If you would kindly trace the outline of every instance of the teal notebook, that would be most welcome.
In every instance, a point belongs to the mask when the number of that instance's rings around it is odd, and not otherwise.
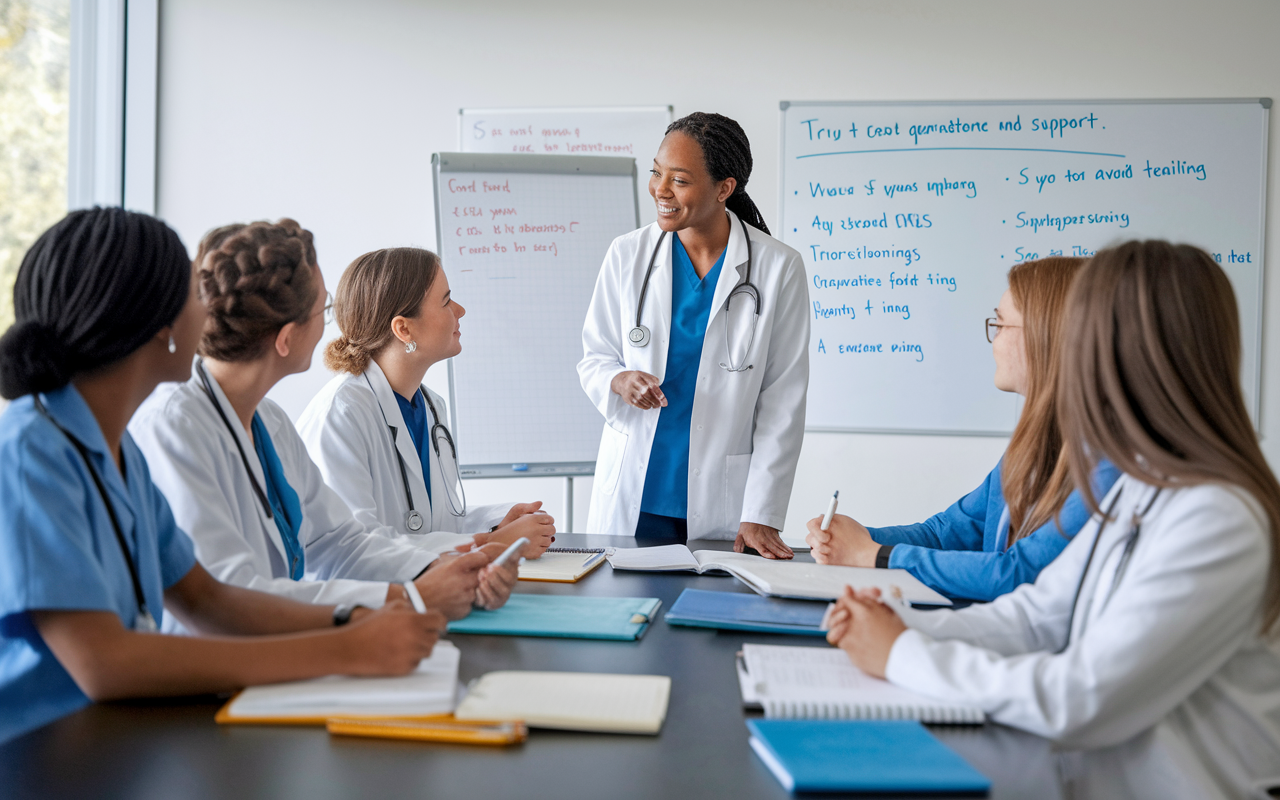
[[[656,598],[629,598],[520,594],[512,594],[504,606],[496,611],[473,610],[466,618],[448,623],[448,631],[452,633],[622,640],[635,640],[640,637],[656,614],[662,602]]]
[[[786,790],[798,792],[986,794],[991,782],[915,721],[878,721],[749,719],[746,723],[752,735],[750,745]]]

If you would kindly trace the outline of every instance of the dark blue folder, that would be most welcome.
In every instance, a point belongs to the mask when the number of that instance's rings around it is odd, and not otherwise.
[[[827,604],[822,602],[773,598],[750,593],[711,591],[685,589],[665,617],[668,624],[674,625],[744,631],[824,636],[820,626]]]
[[[989,791],[990,781],[915,721],[880,721],[752,719],[746,721],[752,735],[751,746],[788,792],[935,793],[982,795]]]

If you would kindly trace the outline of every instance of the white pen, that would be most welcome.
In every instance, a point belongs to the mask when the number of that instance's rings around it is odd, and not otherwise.
[[[828,530],[837,507],[838,503],[838,490],[834,492],[821,523],[820,529],[824,531]]]
[[[492,562],[492,566],[499,567],[504,566],[507,561],[514,555],[520,551],[523,546],[529,544],[528,537],[521,537],[515,541],[501,554]]]
[[[422,597],[415,584],[411,581],[407,581],[402,584],[405,591],[416,612],[420,614],[426,613],[427,609]]]

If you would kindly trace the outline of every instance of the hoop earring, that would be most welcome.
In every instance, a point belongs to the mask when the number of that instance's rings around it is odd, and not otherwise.
[[[168,351],[171,355],[176,353],[176,344],[174,339],[172,335],[170,335],[168,341]]]
[[[416,351],[417,347],[416,341],[411,341],[405,344],[405,353],[412,353]]]

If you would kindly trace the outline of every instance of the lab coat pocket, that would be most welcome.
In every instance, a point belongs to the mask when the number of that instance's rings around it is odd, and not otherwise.
[[[606,423],[603,429],[595,470],[595,482],[603,493],[610,495],[615,493],[618,484],[629,435],[617,430]]]
[[[751,453],[731,455],[725,457],[725,519],[732,524],[735,530],[740,519],[744,502],[745,487],[748,477],[752,457]]]

